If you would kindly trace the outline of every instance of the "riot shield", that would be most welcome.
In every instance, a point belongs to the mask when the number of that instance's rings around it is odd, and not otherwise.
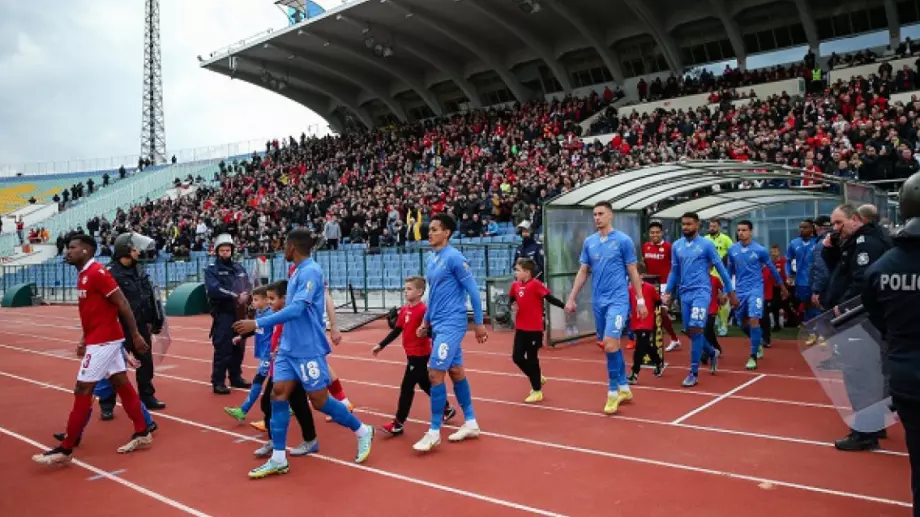
[[[161,295],[159,287],[154,286],[155,308],[157,312],[157,319],[163,323],[159,333],[151,335],[150,351],[155,365],[160,364],[167,354],[171,343],[171,337],[167,318],[163,308]]]
[[[892,411],[886,376],[883,370],[885,345],[878,330],[871,324],[857,297],[841,304],[839,316],[830,310],[805,323],[798,339],[801,352],[822,388],[846,424],[855,431],[866,433],[877,432],[897,422],[896,414]]]
[[[159,333],[151,335],[151,354],[155,365],[159,365],[167,355],[171,344],[171,338],[168,320],[164,319],[162,327]]]
[[[488,314],[492,325],[493,331],[500,332],[514,331],[514,314],[512,310],[511,300],[508,294],[514,278],[509,277],[501,277],[487,278],[486,282],[487,292],[487,304]]]

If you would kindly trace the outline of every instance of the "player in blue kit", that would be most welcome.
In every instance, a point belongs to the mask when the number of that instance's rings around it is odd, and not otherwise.
[[[753,223],[748,220],[742,220],[737,225],[737,242],[730,246],[727,254],[728,272],[735,280],[735,292],[739,303],[736,311],[736,315],[749,334],[751,342],[750,357],[746,365],[747,370],[757,369],[757,360],[763,357],[761,320],[764,308],[764,284],[763,267],[767,267],[780,289],[783,298],[788,298],[788,293],[766,247],[752,240]]]
[[[225,412],[242,423],[254,404],[259,400],[264,382],[269,376],[269,369],[271,362],[271,341],[273,328],[259,328],[255,333],[254,355],[260,362],[259,368],[253,380],[248,396],[240,407],[224,407]],[[266,286],[260,286],[252,290],[252,305],[255,310],[255,317],[258,318],[270,316],[274,313],[268,303],[267,290]],[[251,336],[234,336],[233,341],[235,346],[243,339]]]
[[[719,354],[705,338],[703,333],[712,296],[712,284],[710,278],[710,268],[715,267],[723,283],[723,292],[729,295],[731,306],[737,308],[738,301],[732,282],[712,241],[699,236],[700,219],[696,213],[688,212],[681,217],[683,237],[672,245],[672,267],[662,299],[662,303],[667,306],[672,292],[678,287],[683,325],[691,340],[691,371],[682,383],[685,388],[697,385],[699,367],[704,349],[710,358],[710,373],[716,372]]]
[[[354,431],[358,442],[355,463],[362,463],[369,457],[375,428],[360,422],[340,401],[328,396],[329,372],[326,356],[331,353],[324,326],[325,294],[322,271],[319,265],[310,257],[315,241],[308,230],[299,227],[288,234],[285,244],[285,260],[295,263],[295,270],[288,282],[286,307],[274,314],[253,320],[242,320],[234,323],[234,331],[239,334],[245,334],[283,323],[282,335],[274,364],[270,427],[273,449],[272,456],[264,465],[250,471],[249,478],[261,478],[290,471],[286,456],[286,441],[290,415],[288,401],[296,382],[301,382],[313,407],[332,418],[335,422]]]
[[[786,257],[786,274],[789,284],[794,287],[795,307],[800,303],[804,304],[805,309],[804,322],[817,316],[819,312],[811,303],[810,270],[813,257],[813,250],[818,241],[815,236],[815,228],[814,221],[807,219],[800,223],[800,237],[792,240],[787,248]],[[791,271],[793,262],[795,262],[795,272]]]
[[[629,385],[625,362],[620,343],[631,310],[629,288],[631,282],[635,293],[640,293],[637,299],[637,312],[641,320],[647,317],[648,311],[642,293],[642,281],[638,272],[635,246],[630,236],[612,228],[613,212],[612,205],[606,201],[600,201],[593,208],[594,225],[598,231],[585,239],[580,258],[581,264],[564,310],[571,314],[577,311],[576,300],[590,273],[592,277],[592,301],[597,337],[603,344],[607,360],[608,382],[607,401],[603,411],[607,414],[617,413],[620,404],[633,398]]]
[[[449,240],[456,230],[456,221],[448,214],[440,213],[433,216],[429,228],[429,242],[433,249],[426,259],[425,274],[429,289],[428,309],[417,333],[417,337],[432,336],[432,351],[429,364],[431,422],[429,431],[412,447],[417,451],[426,452],[440,444],[440,433],[447,396],[445,381],[448,371],[453,384],[455,397],[463,412],[465,421],[459,430],[447,437],[450,441],[455,442],[478,437],[481,432],[473,410],[470,387],[464,371],[461,344],[468,327],[466,303],[468,297],[472,307],[476,338],[479,343],[485,343],[487,339],[479,290],[467,260],[461,253],[449,244]]]

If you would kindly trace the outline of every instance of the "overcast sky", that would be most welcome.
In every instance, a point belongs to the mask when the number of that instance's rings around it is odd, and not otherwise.
[[[143,65],[144,1],[70,0],[63,2],[30,2],[19,0],[0,0],[0,164],[137,155],[140,148],[141,101]],[[166,141],[168,151],[300,133],[316,123],[326,131],[326,123],[307,108],[255,86],[199,68],[197,57],[269,28],[279,28],[287,25],[284,15],[271,0],[160,0],[160,13]],[[324,0],[320,4],[337,4],[340,0]]]

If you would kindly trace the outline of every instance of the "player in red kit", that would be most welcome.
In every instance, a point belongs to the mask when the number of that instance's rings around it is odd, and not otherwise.
[[[544,318],[544,300],[564,310],[565,304],[553,296],[545,285],[534,277],[537,269],[536,262],[528,258],[521,258],[515,264],[514,273],[515,279],[509,291],[510,303],[517,303],[518,309],[515,318],[515,333],[512,358],[514,362],[529,379],[531,386],[531,392],[524,402],[531,403],[543,401],[542,385],[546,382],[542,375],[538,357],[538,352],[543,342]]]
[[[130,305],[111,274],[100,264],[93,259],[97,245],[92,237],[85,235],[76,235],[69,241],[64,260],[76,267],[79,272],[77,284],[79,299],[78,307],[83,335],[77,348],[77,356],[83,358],[78,370],[72,410],[68,419],[66,434],[60,446],[41,454],[33,456],[33,461],[43,464],[65,463],[71,461],[73,448],[82,431],[92,407],[92,393],[97,382],[107,378],[113,386],[134,426],[134,432],[129,442],[118,449],[118,453],[127,453],[152,443],[152,437],[144,418],[139,397],[127,376],[123,345],[125,337],[119,319],[132,335],[135,350],[139,353],[147,352],[148,344],[138,330]]]
[[[648,356],[655,366],[654,376],[661,376],[665,367],[663,358],[654,343],[655,313],[650,311],[644,319],[639,316],[637,310],[637,296],[634,288],[630,284],[629,288],[630,302],[630,327],[636,335],[636,344],[633,357],[632,371],[628,379],[630,384],[637,384],[640,371],[644,357]],[[659,293],[655,286],[644,280],[642,284],[642,291],[641,296],[651,307],[660,302]]]
[[[406,303],[399,311],[395,327],[381,342],[371,350],[375,357],[402,333],[402,342],[407,358],[407,363],[400,389],[397,412],[393,421],[381,427],[383,431],[392,436],[401,435],[404,431],[404,424],[409,415],[416,384],[426,393],[430,395],[431,384],[428,371],[428,364],[432,348],[430,337],[418,337],[417,331],[424,319],[427,307],[421,300],[426,288],[426,280],[419,276],[406,277],[404,290]],[[456,415],[456,410],[445,402],[443,421],[447,422]]]
[[[642,259],[648,276],[657,276],[663,290],[670,274],[671,264],[671,244],[664,240],[663,225],[657,221],[652,221],[648,227],[650,240],[642,244]],[[659,309],[662,327],[669,334],[671,341],[665,350],[669,352],[680,348],[680,340],[674,330],[667,306],[661,305]]]

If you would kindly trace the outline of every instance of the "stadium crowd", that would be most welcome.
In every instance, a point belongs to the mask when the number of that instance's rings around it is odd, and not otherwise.
[[[786,164],[807,170],[797,184],[827,189],[809,171],[868,181],[903,179],[920,169],[917,159],[920,99],[907,106],[889,103],[891,93],[917,89],[917,67],[894,71],[884,62],[877,74],[821,85],[800,98],[786,94],[754,99],[747,105],[732,106],[727,89],[715,111],[706,106],[690,111],[663,110],[620,117],[609,103],[617,97],[606,94],[495,108],[376,130],[353,130],[339,137],[266,142],[265,152],[238,163],[222,164],[212,183],[195,180],[197,191],[176,200],[151,200],[119,212],[114,221],[95,218],[86,225],[108,245],[119,232],[130,229],[156,237],[159,247],[180,257],[192,250],[207,250],[209,236],[230,232],[243,252],[266,253],[280,248],[282,236],[295,224],[307,226],[333,249],[343,242],[366,243],[371,247],[394,246],[425,239],[426,224],[434,213],[447,210],[459,220],[461,236],[472,237],[495,234],[497,223],[530,221],[539,234],[542,202],[591,180],[635,167],[683,159],[737,159]],[[808,57],[800,67],[741,73],[731,70],[710,87],[742,87],[754,80],[770,80],[807,69]],[[613,138],[608,144],[579,138],[581,121],[606,108],[599,122]],[[789,181],[756,181],[716,188],[783,187]]]

